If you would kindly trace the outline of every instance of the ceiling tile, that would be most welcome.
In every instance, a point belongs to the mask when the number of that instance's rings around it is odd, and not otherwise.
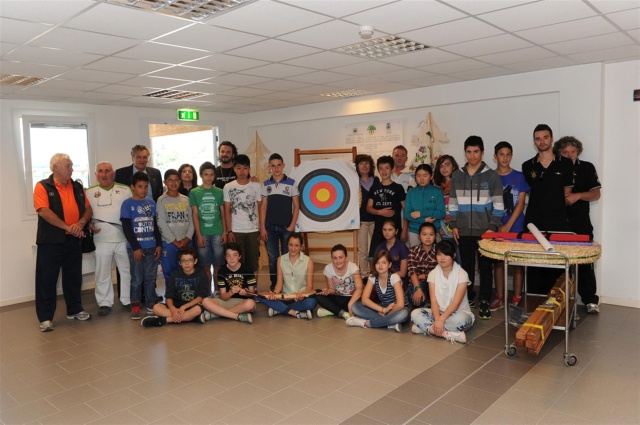
[[[604,61],[635,60],[640,60],[640,46],[636,45],[626,46],[595,51],[569,55],[570,58],[581,63],[588,63]]]
[[[280,39],[323,49],[329,50],[362,41],[359,34],[359,25],[340,21],[332,21],[298,31],[278,37]],[[373,37],[378,37],[386,34],[375,33]]]
[[[104,3],[99,3],[97,6],[64,24],[65,27],[79,29],[141,40],[149,40],[187,26],[196,25],[187,21],[160,14]]]
[[[148,75],[152,76],[185,80],[194,81],[202,80],[217,77],[225,73],[221,71],[215,71],[207,69],[184,66],[175,66],[150,73]]]
[[[79,95],[83,92],[59,88],[48,88],[43,86],[41,84],[37,85],[28,87],[24,90],[25,94],[33,95],[50,96],[54,96],[63,98],[73,96]]]
[[[478,69],[490,67],[491,65],[471,59],[463,59],[459,60],[443,63],[421,67],[419,68],[425,71],[437,74],[451,74],[459,72]]]
[[[330,19],[330,18],[317,13],[308,11],[298,8],[268,0],[263,0],[243,6],[242,13],[225,13],[208,22],[212,25],[244,31],[269,37],[276,37],[280,35],[295,31],[324,22]],[[264,17],[278,16],[279,25],[273,25],[272,21]]]
[[[640,9],[633,9],[631,10],[623,11],[605,15],[610,19],[616,24],[625,30],[634,29],[640,28]]]
[[[248,97],[257,96],[269,93],[272,91],[267,90],[248,87],[235,87],[220,93],[222,94],[232,96]]]
[[[548,0],[527,4],[520,6],[484,14],[479,17],[484,20],[508,31],[516,31],[568,21],[594,16],[597,13],[584,3],[580,1],[562,1]]]
[[[254,97],[248,98],[244,97],[246,98],[240,98],[236,100],[233,100],[226,102],[233,105],[256,105],[267,104],[272,102],[272,100],[261,98]]]
[[[5,56],[6,59],[31,63],[75,67],[84,65],[102,58],[102,56],[78,52],[73,52],[55,49],[27,46],[23,46]]]
[[[104,83],[90,82],[78,81],[59,79],[49,79],[39,84],[40,87],[47,88],[62,89],[78,91],[87,91],[95,89],[101,87],[105,85]]]
[[[395,82],[406,83],[409,81],[429,77],[435,75],[428,72],[422,71],[415,69],[403,69],[398,71],[386,72],[382,74],[374,75],[372,76],[381,80]]]
[[[180,47],[151,42],[147,42],[118,53],[115,55],[118,57],[142,60],[155,61],[164,63],[179,64],[183,62],[191,61],[211,55],[208,52]]]
[[[532,42],[538,44],[546,44],[610,33],[618,31],[614,26],[601,16],[594,17],[576,20],[517,32],[515,34]]]
[[[56,28],[44,34],[30,45],[45,47],[57,48],[66,50],[83,52],[88,53],[96,53],[104,55],[109,55],[131,47],[141,43],[139,40],[125,38],[66,28]]]
[[[101,87],[94,90],[96,92],[101,92],[132,96],[141,96],[145,94],[149,93],[149,88],[128,86],[115,84],[105,86]]]
[[[5,18],[1,17],[0,20],[0,38],[4,43],[22,44],[28,41],[34,37],[52,28],[50,25],[40,24]],[[0,6],[0,14],[2,10]]]
[[[636,8],[640,7],[640,6],[637,0],[587,0],[601,12],[605,14],[619,11],[624,10]]]
[[[324,93],[329,93],[344,90],[344,87],[342,87],[331,85],[316,85],[312,86],[303,87],[298,89],[291,90],[291,92],[317,96]]]
[[[171,88],[184,83],[184,81],[156,77],[144,76],[139,76],[120,82],[121,85],[146,87],[156,89],[166,89]]]
[[[563,57],[557,56],[554,57],[531,61],[513,64],[506,65],[503,67],[519,72],[527,72],[543,70],[575,65],[579,62]]]
[[[531,44],[523,40],[508,34],[506,34],[451,45],[441,48],[444,50],[470,57],[518,49],[532,46]]]
[[[515,71],[499,67],[491,67],[487,68],[472,70],[465,71],[451,74],[452,77],[456,78],[460,78],[466,80],[472,80],[488,78],[496,77],[515,73]]]
[[[271,39],[233,50],[229,53],[240,56],[278,62],[316,53],[320,50],[317,49],[288,42]]]
[[[223,54],[214,54],[214,55],[186,63],[191,66],[228,72],[236,72],[245,70],[268,64],[268,62]]]
[[[630,38],[620,33],[612,33],[614,34],[609,34],[562,42],[545,45],[545,47],[562,55],[581,53],[596,50],[600,50],[609,48],[619,47],[635,43]]]
[[[368,60],[344,54],[327,51],[301,57],[283,62],[282,63],[316,69],[327,69],[359,63]]]
[[[405,0],[348,16],[345,20],[354,22],[360,25],[372,25],[375,29],[386,32],[391,34],[395,34],[466,17],[466,15],[448,6],[432,1],[423,1]]]
[[[473,18],[467,18],[428,27],[400,34],[403,37],[435,47],[457,43],[505,33],[504,32],[492,26]]]
[[[96,6],[96,2],[89,0],[56,0],[55,7],[51,7],[51,0],[3,0],[0,9],[0,15],[6,17],[27,20],[31,22],[53,24],[57,24],[86,9]]]
[[[194,82],[180,85],[174,87],[178,90],[184,91],[199,92],[213,94],[234,88],[234,86],[230,85],[217,84],[213,83],[201,82]]]
[[[455,83],[461,81],[460,79],[448,76],[442,75],[435,75],[437,76],[428,77],[412,80],[407,81],[407,83],[420,87],[425,87],[439,85],[444,84]]]
[[[0,68],[2,73],[46,78],[51,78],[69,71],[72,68],[55,66],[7,61],[0,61]]]
[[[290,100],[303,97],[307,96],[304,94],[289,92],[273,92],[275,93],[271,93],[264,95],[258,96],[255,98],[261,98],[273,100]]]
[[[305,83],[278,79],[280,80],[274,80],[263,83],[255,84],[250,87],[253,87],[267,90],[280,91],[286,91],[308,86],[310,83]]]
[[[197,99],[202,100],[214,103],[222,103],[231,101],[239,99],[241,99],[241,97],[216,94],[209,94],[211,95],[202,96]]]
[[[546,58],[556,56],[554,53],[546,49],[539,47],[532,47],[528,48],[486,55],[476,57],[478,60],[496,65],[503,65],[513,63],[524,62],[532,60]]]
[[[475,15],[493,11],[518,6],[538,0],[484,0],[480,1],[476,0],[443,0],[443,2],[469,13]]]
[[[316,84],[324,84],[333,82],[352,78],[352,76],[343,74],[325,71],[317,71],[319,72],[314,72],[297,76],[290,77],[287,79],[291,80],[305,83]]]
[[[244,71],[243,70],[243,74],[246,74],[260,76],[274,78],[286,78],[298,75],[310,73],[314,71],[313,69],[305,68],[294,66],[282,64],[271,64],[263,66]]]
[[[231,86],[245,86],[265,82],[270,80],[270,78],[259,76],[248,75],[242,74],[227,74],[207,81],[211,83],[220,84]]]
[[[636,29],[634,30],[628,30],[627,33],[631,36],[637,41],[640,42],[640,29]]]
[[[12,44],[8,43],[0,42],[0,56],[4,55],[18,46],[17,44]]]
[[[157,62],[142,61],[130,59],[111,57],[107,57],[84,66],[82,68],[103,71],[123,72],[123,70],[129,73],[140,75],[166,68],[172,66],[169,64],[165,64]]]
[[[81,69],[80,68],[71,70],[63,74],[61,78],[89,82],[96,82],[106,84],[118,83],[118,82],[135,77],[135,74],[128,74],[117,72],[109,72]]]
[[[203,50],[210,52],[222,52],[253,43],[266,39],[264,37],[237,31],[201,24],[197,24],[155,39],[153,40],[162,43],[186,47]]]
[[[370,61],[331,69],[335,72],[359,76],[369,76],[374,74],[378,74],[402,70],[403,68],[399,66],[377,61],[372,60]]]
[[[384,82],[374,78],[357,77],[359,78],[352,78],[347,80],[337,81],[330,84],[334,86],[342,87],[342,89],[360,89],[364,87],[384,83]]]
[[[399,91],[407,90],[416,88],[416,86],[405,84],[391,82],[389,83],[382,82],[382,83],[379,82],[375,84],[370,86],[363,86],[363,89],[372,93],[383,93]]]
[[[74,101],[83,100],[97,100],[108,101],[121,100],[129,98],[130,96],[121,95],[108,93],[92,92],[84,92],[80,93],[75,93],[68,98]]]
[[[418,52],[414,52],[407,54],[400,55],[395,57],[382,59],[381,61],[397,65],[411,67],[416,67],[451,61],[463,58],[458,55],[438,49],[432,48],[426,50],[422,50]]]
[[[368,0],[364,1],[330,0],[279,0],[281,3],[288,4],[305,9],[317,12],[334,17],[342,17],[384,5],[395,1],[397,0]]]

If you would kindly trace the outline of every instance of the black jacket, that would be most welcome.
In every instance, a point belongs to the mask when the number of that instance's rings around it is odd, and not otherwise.
[[[46,220],[39,216],[38,221],[37,235],[36,244],[63,244],[66,240],[66,232],[63,230],[47,222]],[[49,207],[60,219],[64,221],[64,213],[61,199],[53,178],[53,174],[47,179],[39,181],[44,187],[47,192],[49,201]],[[83,216],[85,209],[85,199],[83,187],[80,183],[70,180],[73,186],[74,195],[79,211],[80,218]]]
[[[150,180],[152,196],[154,201],[157,202],[158,198],[163,194],[163,182],[161,173],[158,169],[151,167],[146,167],[146,172]],[[120,168],[115,171],[115,176],[114,178],[115,182],[123,184],[127,186],[131,186],[131,181],[133,174],[133,164]]]

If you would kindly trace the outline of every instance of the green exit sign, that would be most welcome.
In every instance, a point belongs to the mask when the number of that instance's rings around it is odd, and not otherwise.
[[[178,120],[185,121],[199,121],[199,112],[198,110],[188,109],[180,109],[176,112],[178,112]]]

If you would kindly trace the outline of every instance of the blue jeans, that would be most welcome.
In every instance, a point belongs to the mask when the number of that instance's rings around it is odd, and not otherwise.
[[[474,318],[473,314],[465,311],[455,311],[445,320],[444,327],[446,331],[465,331],[471,328],[474,322]],[[411,314],[411,319],[414,324],[420,328],[423,332],[427,333],[430,326],[436,321],[431,309],[415,309]],[[439,312],[442,314],[443,311]]]
[[[131,277],[131,293],[130,298],[132,303],[139,303],[141,298],[143,286],[147,308],[153,308],[156,298],[156,279],[158,263],[154,258],[155,248],[142,249],[144,256],[140,262],[134,261],[133,250],[129,248],[127,250],[129,256]]]
[[[313,310],[317,304],[317,299],[309,297],[298,301],[288,304],[278,300],[270,300],[262,298],[260,300],[261,303],[272,309],[284,314],[288,314],[291,309],[297,312],[305,312],[308,310]]]
[[[199,247],[196,242],[198,255],[199,265],[204,267],[213,265],[214,266],[224,265],[225,263],[224,250],[221,242],[222,238],[222,235],[204,235],[205,245],[204,247]]]
[[[383,316],[358,301],[352,305],[352,310],[356,316],[369,321],[369,326],[372,328],[381,328],[405,322],[409,317],[409,313],[407,308],[404,308]]]
[[[287,239],[292,232],[288,231],[285,225],[270,224],[266,224],[267,235],[266,248],[269,259],[269,269],[271,284],[272,288],[275,286],[277,278],[277,260],[279,256],[288,252]]]

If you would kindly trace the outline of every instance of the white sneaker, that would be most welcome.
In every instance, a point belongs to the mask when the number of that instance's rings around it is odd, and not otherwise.
[[[364,319],[357,317],[350,317],[346,320],[346,324],[349,326],[366,328],[367,326],[367,321]]]
[[[296,318],[301,319],[306,319],[310,320],[313,318],[313,314],[312,311],[308,310],[305,312],[297,312],[296,314]]]
[[[40,331],[43,332],[49,332],[54,330],[54,327],[52,322],[50,321],[42,321],[44,322],[40,322]]]
[[[426,333],[419,328],[416,324],[413,324],[411,328],[411,332],[415,334],[419,334],[426,335]]]
[[[273,309],[274,308],[269,308],[268,311],[268,315],[271,317],[275,316],[280,314],[280,312]]]
[[[330,311],[321,307],[320,306],[317,310],[317,317],[321,318],[322,317],[333,316],[334,314]]]
[[[590,314],[599,314],[600,310],[598,305],[594,303],[590,303],[586,305],[587,313]]]
[[[73,315],[67,315],[66,318],[70,320],[74,320],[85,321],[90,319],[91,315],[85,311],[80,312]]]
[[[461,331],[444,331],[442,337],[454,344],[458,342],[465,344],[466,344],[467,341],[465,332]]]
[[[387,327],[388,329],[392,329],[399,333],[402,331],[402,328],[401,324],[396,324],[394,325],[388,325]]]

